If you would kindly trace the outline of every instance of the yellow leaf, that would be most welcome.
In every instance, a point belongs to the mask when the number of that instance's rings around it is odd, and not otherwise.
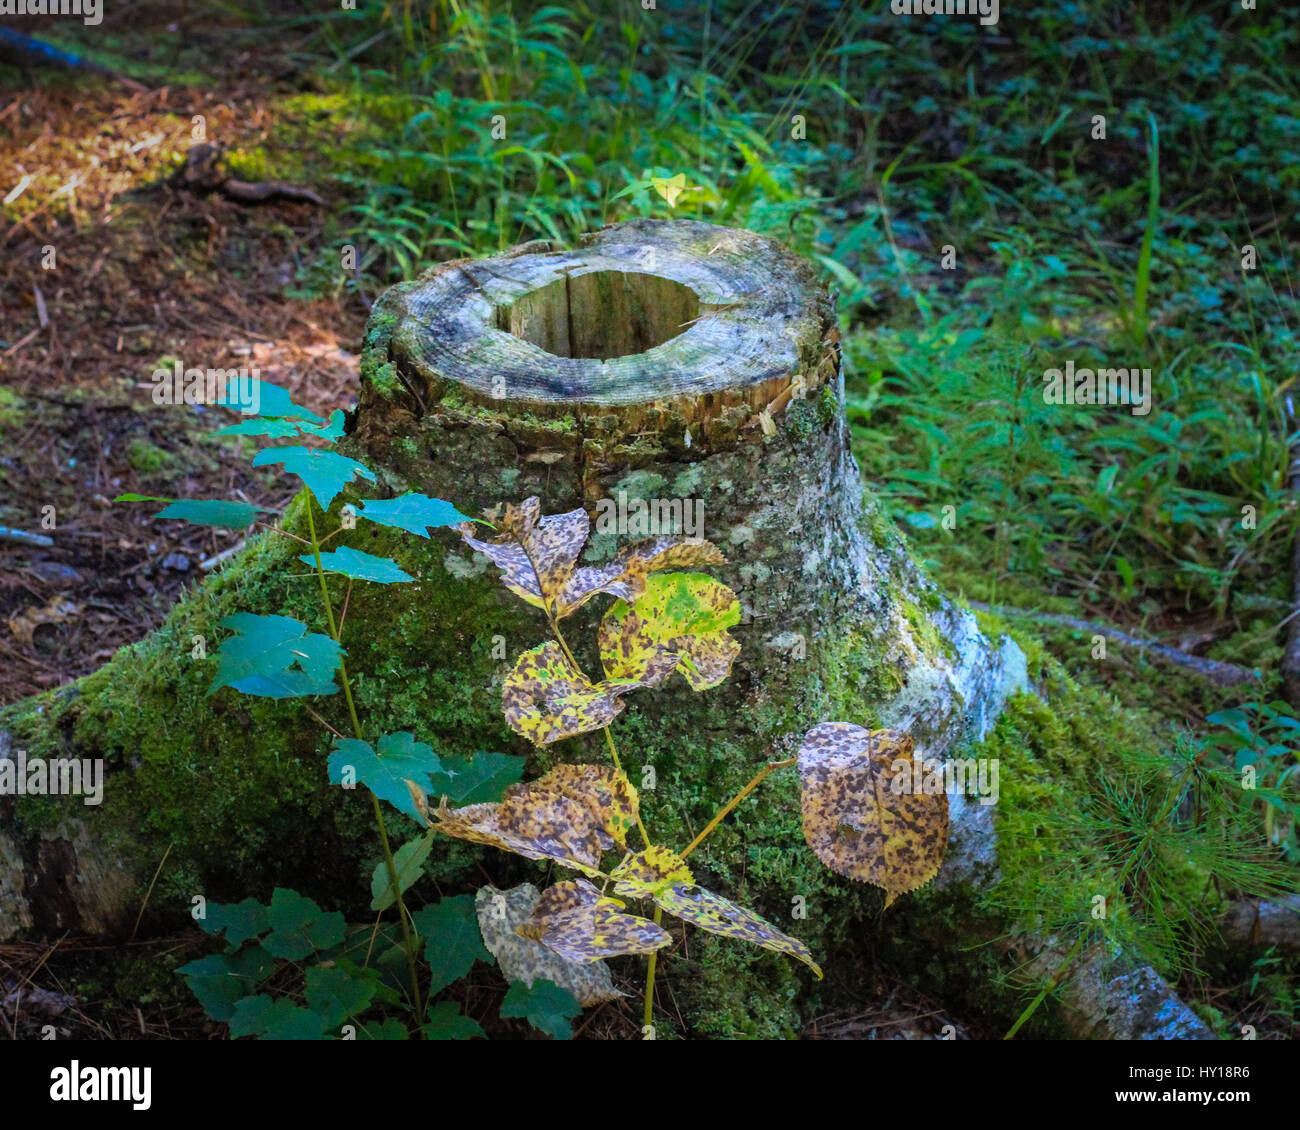
[[[942,789],[926,791],[921,762],[913,757],[913,742],[907,734],[891,730],[869,731],[851,723],[829,722],[815,727],[806,734],[797,758],[802,787],[803,830],[808,844],[826,866],[844,876],[884,888],[888,907],[900,894],[916,890],[935,878],[946,851],[948,834],[948,797]]]

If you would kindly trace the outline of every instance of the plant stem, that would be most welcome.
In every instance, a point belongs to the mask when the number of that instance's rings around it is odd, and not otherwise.
[[[1038,994],[1024,1010],[1004,1037],[1004,1041],[1013,1039],[1019,1030],[1032,1016],[1050,992],[1054,991],[1057,986],[1071,967],[1074,958],[1082,946],[1085,935],[1081,934],[1065,957],[1053,978]]]
[[[583,673],[580,667],[563,637],[558,625],[558,619],[548,610],[547,614],[550,628],[567,659],[578,672]],[[602,728],[615,770],[620,773],[624,773],[612,735],[611,728],[607,725]],[[640,814],[639,807],[636,816],[637,825],[646,847],[651,847],[651,841]]]
[[[696,849],[703,841],[740,802],[754,790],[769,773],[776,769],[792,765],[797,762],[797,757],[782,761],[769,763],[755,775],[753,779],[721,809],[679,856],[683,859]]]
[[[657,951],[652,951],[648,958],[647,977],[645,995],[643,1019],[643,1030],[652,1026],[653,1008],[653,994],[657,963]],[[655,926],[661,925],[662,919],[662,909],[656,906],[653,918]]]
[[[384,818],[378,797],[371,791],[372,806],[378,829],[389,882],[394,894],[410,980],[417,1023],[423,1023],[424,1012],[414,945]],[[312,499],[307,499],[307,517],[313,555],[331,637],[339,643],[339,632],[335,620],[320,556],[320,545],[314,522]],[[356,738],[364,741],[363,733],[352,695],[345,660],[340,653],[340,679]]]

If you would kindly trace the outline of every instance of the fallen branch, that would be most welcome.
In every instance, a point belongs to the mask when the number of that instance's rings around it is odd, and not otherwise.
[[[996,606],[970,601],[972,608],[1002,616],[1012,615],[1031,618],[1106,637],[1151,653],[1167,661],[1208,679],[1216,686],[1226,687],[1257,680],[1259,676],[1257,672],[1232,664],[1192,655],[1168,646],[1134,636],[1114,627],[1063,615],[1000,605]]]
[[[1291,951],[1300,950],[1300,895],[1291,895],[1277,900],[1267,901],[1248,899],[1236,902],[1221,920],[1220,927],[1225,940],[1241,946],[1254,947],[1275,947]]]
[[[274,180],[246,182],[232,178],[220,168],[221,150],[214,145],[202,143],[192,146],[188,151],[185,164],[177,173],[175,179],[184,187],[199,193],[216,192],[237,203],[244,204],[258,204],[280,199],[302,201],[324,207],[325,201],[312,190]]]
[[[47,536],[33,533],[5,526],[0,526],[0,541],[8,541],[29,546],[44,548],[53,546],[55,541]]]

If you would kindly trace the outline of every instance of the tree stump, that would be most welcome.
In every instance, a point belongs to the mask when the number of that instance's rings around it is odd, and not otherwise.
[[[986,731],[1009,690],[1024,687],[1024,657],[1008,638],[994,643],[921,573],[885,512],[863,489],[849,448],[838,337],[832,306],[809,267],[774,242],[750,233],[689,221],[634,221],[599,230],[572,251],[534,243],[488,259],[445,263],[382,296],[367,328],[360,395],[343,449],[375,470],[380,485],[350,499],[412,489],[452,501],[465,513],[486,515],[536,494],[545,514],[585,507],[596,523],[584,564],[607,559],[621,543],[657,533],[702,534],[729,556],[717,574],[741,599],[740,653],[728,682],[697,695],[677,679],[630,697],[613,730],[657,840],[682,843],[770,757],[791,755],[807,728],[830,719],[909,730],[927,757]],[[376,855],[367,806],[325,783],[326,733],[297,705],[207,692],[213,660],[192,657],[193,635],[216,643],[219,618],[237,611],[294,615],[318,629],[322,621],[289,539],[265,534],[178,605],[162,628],[77,684],[7,711],[8,746],[36,756],[101,756],[109,766],[101,809],[53,798],[0,799],[0,938],[79,931],[111,935],[131,929],[164,852],[145,927],[176,926],[197,894],[224,901],[292,885],[331,906],[361,908]],[[371,734],[406,728],[446,753],[500,748],[534,754],[533,768],[605,756],[591,735],[532,752],[501,721],[499,683],[518,653],[547,639],[545,621],[499,588],[495,569],[444,531],[425,541],[362,522],[339,543],[397,557],[417,586],[355,585],[343,631],[363,723]],[[775,774],[692,859],[701,880],[803,935],[826,968],[859,963],[865,923],[879,914],[879,893],[824,871],[801,840],[795,780]],[[790,1032],[802,974],[723,939],[697,933],[665,982],[700,1031],[731,1034]],[[990,809],[953,798],[954,843],[939,882],[976,881],[992,873]],[[483,867],[510,878],[510,862],[446,844],[431,864],[443,892],[481,885]],[[580,663],[595,673],[594,610],[565,623]],[[335,726],[344,722],[339,696],[312,703]],[[302,494],[285,518],[291,533],[306,525]],[[789,921],[796,898],[818,909],[805,921]]]

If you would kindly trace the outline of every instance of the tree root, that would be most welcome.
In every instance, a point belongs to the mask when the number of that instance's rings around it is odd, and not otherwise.
[[[1111,626],[1063,615],[971,601],[971,607],[1001,616],[1015,616],[1026,617],[1073,628],[1077,630],[1103,636],[1146,651],[1164,660],[1210,680],[1216,686],[1225,687],[1258,680],[1259,673],[1237,665],[1192,655],[1153,641],[1145,640]]]

